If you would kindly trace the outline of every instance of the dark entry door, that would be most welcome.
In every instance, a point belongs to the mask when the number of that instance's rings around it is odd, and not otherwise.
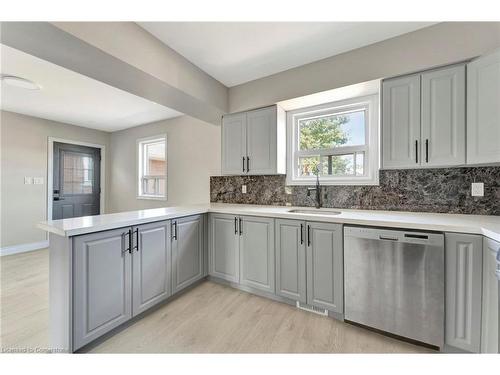
[[[100,159],[101,161],[100,149],[96,148],[70,144],[54,142],[53,175],[53,188],[52,219],[60,219],[84,216],[96,215],[100,213]]]

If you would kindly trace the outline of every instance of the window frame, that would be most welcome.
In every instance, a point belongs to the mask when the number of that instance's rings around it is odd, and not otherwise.
[[[167,134],[161,134],[153,136],[136,139],[136,177],[137,199],[167,201],[168,197],[168,168],[167,164],[168,158],[168,151]],[[143,172],[145,168],[144,149],[146,144],[164,141],[165,145],[165,190],[164,195],[152,195],[144,194],[142,188],[142,180],[144,176]]]
[[[364,152],[363,162],[365,174],[361,176],[350,175],[336,176],[320,176],[321,185],[379,185],[379,162],[380,158],[379,151],[379,98],[376,94],[327,103],[288,111],[286,115],[287,135],[287,166],[286,185],[314,185],[316,181],[316,176],[302,177],[297,176],[298,164],[299,157],[310,156],[322,156],[331,155],[336,156]],[[299,150],[299,121],[304,119],[360,111],[365,110],[365,145],[340,146],[329,149],[309,150]]]

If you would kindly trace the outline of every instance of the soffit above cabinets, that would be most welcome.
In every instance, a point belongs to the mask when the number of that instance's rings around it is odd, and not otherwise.
[[[436,24],[431,22],[138,22],[139,25],[197,66],[228,87],[234,86],[352,50]]]

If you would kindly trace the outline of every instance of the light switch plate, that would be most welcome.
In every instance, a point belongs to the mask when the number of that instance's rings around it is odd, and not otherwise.
[[[33,182],[33,178],[31,177],[24,177],[24,184],[32,184]]]
[[[247,193],[247,186],[246,185],[242,185],[242,193],[245,194]]]
[[[44,180],[43,177],[33,177],[33,184],[38,185],[42,185]]]
[[[471,195],[474,196],[483,197],[484,195],[484,183],[472,183],[471,191]]]

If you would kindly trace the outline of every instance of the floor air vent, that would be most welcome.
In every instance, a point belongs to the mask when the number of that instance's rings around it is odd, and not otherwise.
[[[296,301],[296,307],[303,310],[314,313],[324,316],[328,316],[328,310],[320,308],[310,305]]]

